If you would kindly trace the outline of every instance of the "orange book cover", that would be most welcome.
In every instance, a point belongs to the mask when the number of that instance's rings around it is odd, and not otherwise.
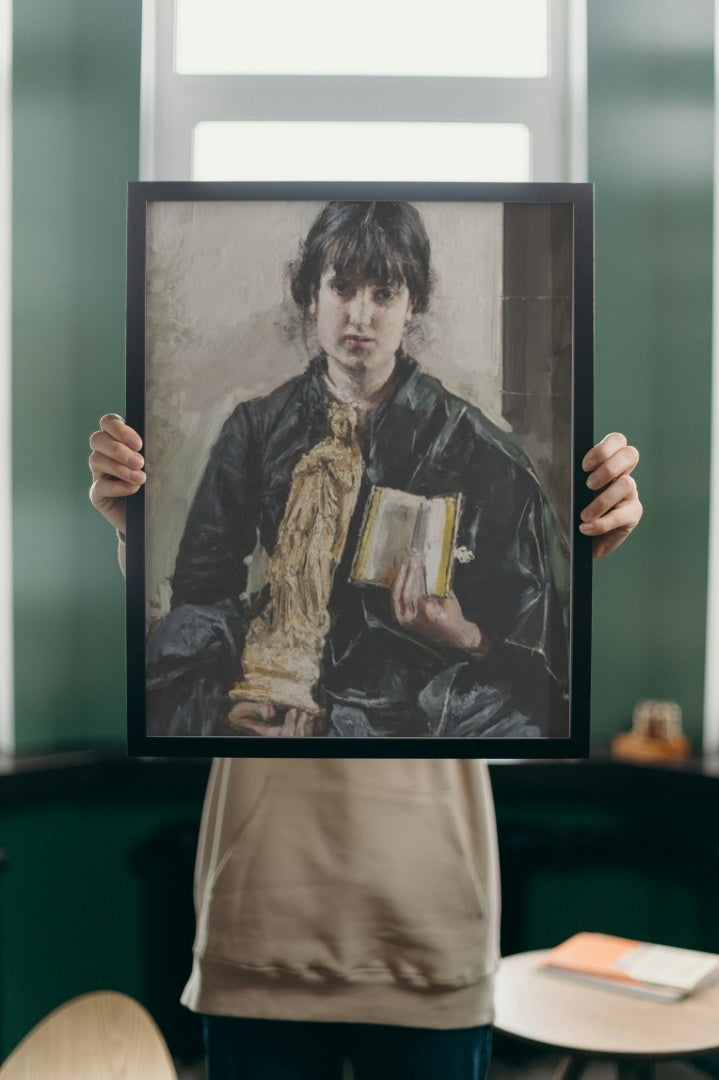
[[[638,982],[616,965],[619,960],[641,943],[636,941],[598,933],[582,932],[575,935],[551,950],[543,962],[544,966],[558,967],[581,973],[633,983]]]
[[[620,989],[646,994],[668,1000],[677,1000],[719,977],[719,956],[694,950],[653,944],[597,933],[583,932],[575,935],[549,952],[542,963],[549,971]]]

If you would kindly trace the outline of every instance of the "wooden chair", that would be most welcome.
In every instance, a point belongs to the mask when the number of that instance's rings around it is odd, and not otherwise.
[[[120,993],[104,991],[83,995],[64,1004],[52,1012],[27,1035],[0,1067],[0,1080],[177,1080],[177,1074],[161,1032],[146,1010],[132,998]]]

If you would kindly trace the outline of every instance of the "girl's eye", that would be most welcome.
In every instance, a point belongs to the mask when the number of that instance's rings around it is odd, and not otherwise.
[[[337,278],[332,281],[332,291],[341,298],[347,298],[352,295],[353,289],[351,283],[343,279],[337,279]]]
[[[392,301],[396,295],[396,291],[391,287],[387,286],[385,287],[381,287],[375,290],[375,299],[379,302],[387,303]]]

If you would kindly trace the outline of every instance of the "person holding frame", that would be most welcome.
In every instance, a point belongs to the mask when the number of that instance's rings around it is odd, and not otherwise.
[[[493,974],[498,956],[499,902],[495,821],[486,766],[478,760],[231,759],[214,761],[204,808],[196,871],[197,930],[194,967],[182,1001],[204,1015],[209,1080],[228,1080],[236,1076],[338,1079],[344,1057],[352,1060],[356,1078],[474,1080],[485,1075],[490,1052]],[[317,250],[315,270],[295,292],[316,325],[323,354],[310,372],[326,402],[350,403],[358,416],[352,428],[368,423],[408,376],[401,341],[408,314],[423,305],[422,293],[395,249],[385,266],[349,260],[340,266],[337,243],[313,245],[312,230],[303,251]],[[637,524],[642,512],[632,474],[639,455],[615,432],[590,449],[582,463],[594,498],[582,512],[580,530],[593,539],[595,558],[614,550]],[[422,575],[411,560],[401,568],[390,594],[392,613],[402,631],[481,662],[491,648],[480,621],[469,618],[456,594],[439,602],[427,593]],[[141,439],[116,415],[106,415],[91,439],[92,502],[119,531],[121,558],[124,544],[124,500],[144,483]],[[235,722],[257,735],[313,734],[317,720],[311,709],[277,708],[240,693],[234,698]],[[193,516],[207,528],[206,505],[214,500],[212,471],[222,467],[219,451],[198,494],[177,564],[178,610],[200,601],[223,602],[216,594],[196,592],[197,568],[193,566]],[[279,536],[294,468],[313,447],[298,446],[285,476],[275,535]],[[519,484],[528,484],[529,471],[503,440],[499,455]],[[542,602],[554,604],[549,574],[539,588]],[[324,408],[324,431],[315,432],[315,447],[328,438],[329,410]],[[262,411],[253,421],[267,431],[270,408],[250,405]],[[341,422],[337,429],[348,446],[353,436]],[[239,438],[237,426],[229,426],[222,438]],[[535,548],[539,568],[546,558],[541,544]],[[433,387],[443,407],[454,404]],[[535,523],[542,503],[531,502]],[[415,242],[424,243],[413,219]],[[327,216],[316,229],[327,234]]]

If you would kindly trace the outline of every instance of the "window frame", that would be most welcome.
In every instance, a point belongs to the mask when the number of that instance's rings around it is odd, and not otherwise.
[[[523,123],[529,128],[531,144],[531,179],[539,181],[586,180],[586,0],[549,0],[549,74],[543,78],[454,78],[436,77],[179,75],[174,72],[175,0],[143,0],[143,24],[140,175],[142,180],[182,180],[192,178],[193,131],[197,122],[217,120],[298,120],[463,122],[478,123]]]

